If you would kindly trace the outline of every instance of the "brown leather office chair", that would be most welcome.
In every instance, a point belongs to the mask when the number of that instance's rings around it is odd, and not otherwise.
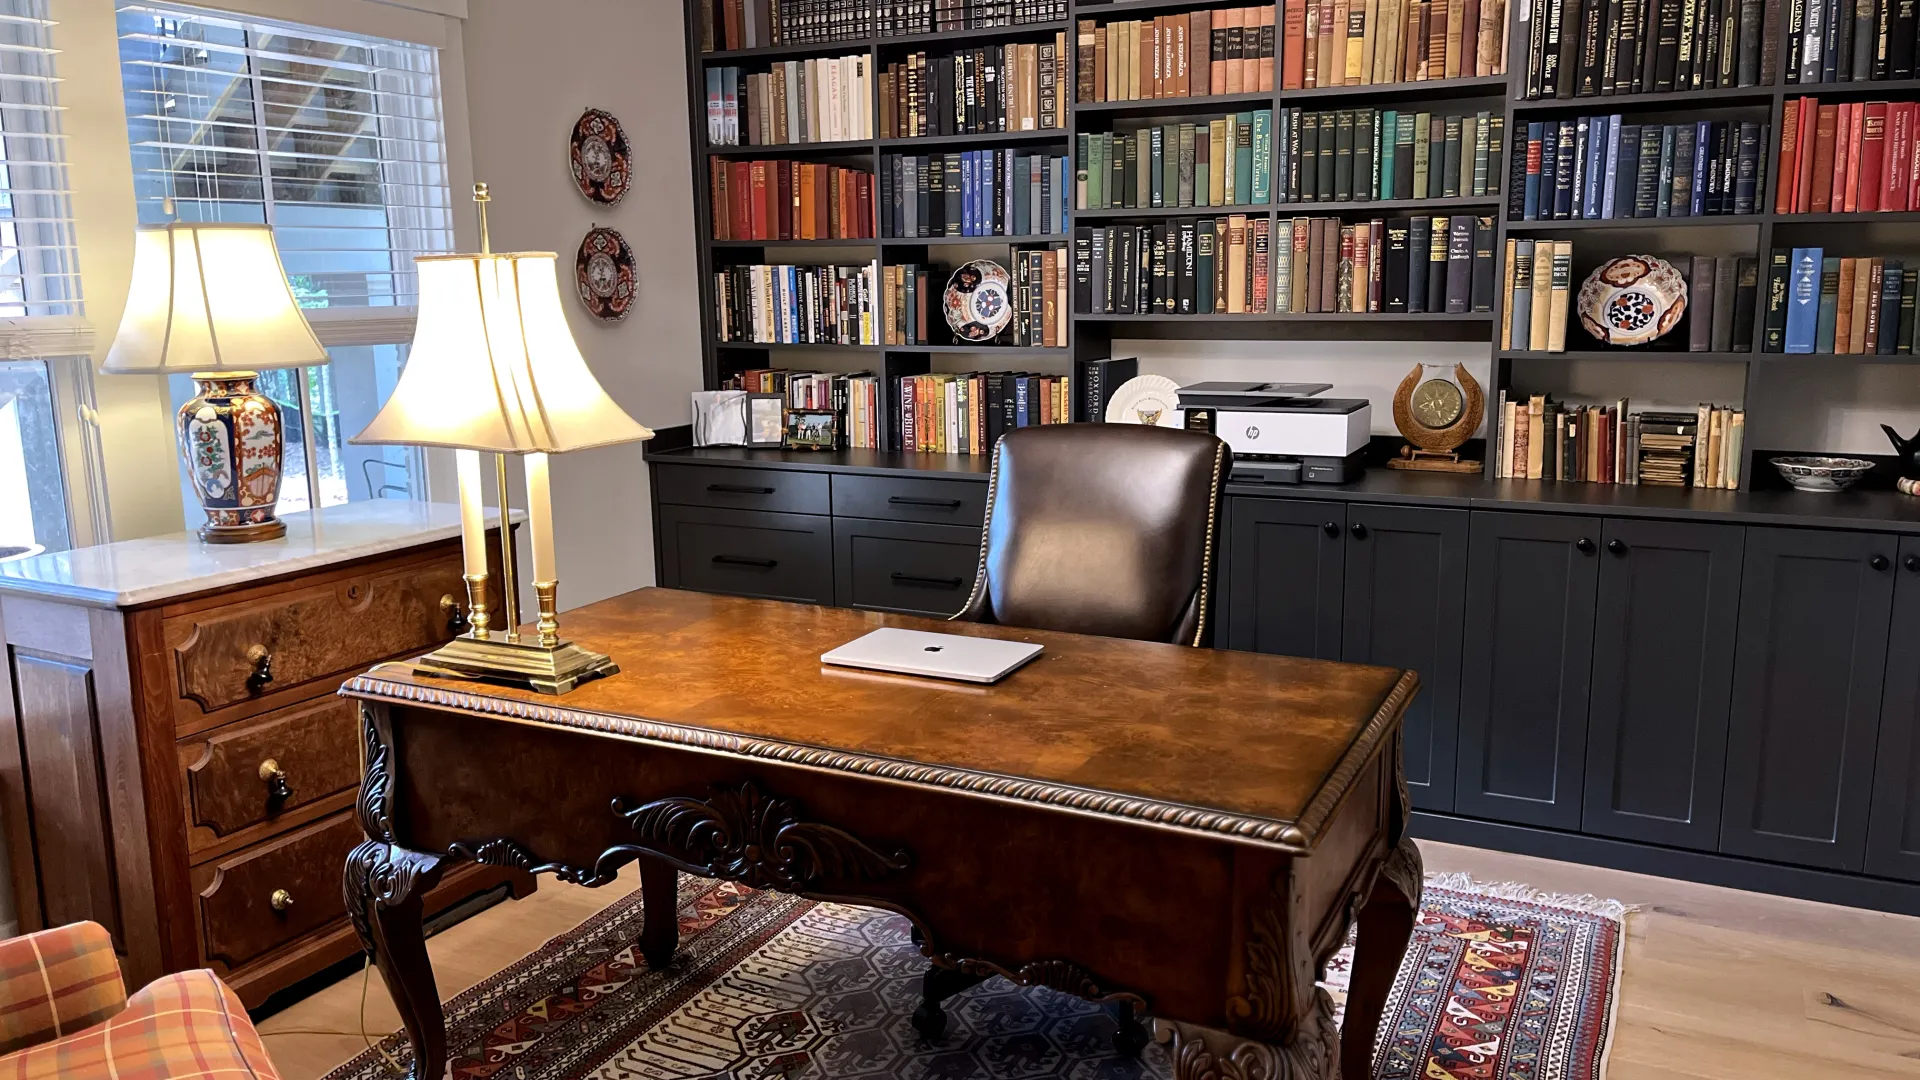
[[[1135,425],[1077,424],[1016,429],[995,446],[979,569],[971,596],[954,619],[1200,646],[1209,640],[1208,608],[1218,541],[1220,501],[1230,455],[1223,441],[1207,433]]]

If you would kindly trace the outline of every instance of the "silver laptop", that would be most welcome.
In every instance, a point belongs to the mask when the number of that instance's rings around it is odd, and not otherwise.
[[[824,664],[979,683],[994,683],[1035,657],[1044,649],[1042,645],[991,638],[936,633],[883,627],[821,655]]]

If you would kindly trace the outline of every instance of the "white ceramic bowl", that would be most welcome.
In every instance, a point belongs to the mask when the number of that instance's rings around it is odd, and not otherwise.
[[[1773,457],[1770,462],[1792,486],[1799,490],[1814,492],[1835,492],[1844,490],[1873,469],[1873,462],[1862,459],[1818,456]]]

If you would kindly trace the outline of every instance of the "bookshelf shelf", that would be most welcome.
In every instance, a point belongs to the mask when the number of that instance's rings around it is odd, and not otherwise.
[[[1085,220],[1136,220],[1203,216],[1210,217],[1229,216],[1239,214],[1255,215],[1271,213],[1275,208],[1274,204],[1246,204],[1247,205],[1211,206],[1150,207],[1093,209],[1079,209],[1071,212],[1075,218]]]
[[[1624,349],[1580,349],[1557,352],[1539,352],[1528,350],[1503,350],[1496,353],[1497,359],[1515,361],[1561,361],[1632,362],[1711,364],[1745,363],[1759,358],[1756,354],[1743,352],[1715,352],[1649,351]]]
[[[1483,196],[1466,196],[1425,199],[1320,201],[1276,204],[1271,208],[1283,217],[1316,216],[1353,211],[1375,211],[1394,214],[1443,214],[1449,211],[1499,206],[1505,197],[1496,193]]]
[[[1439,313],[1320,312],[1270,312],[1241,314],[1079,314],[1074,316],[1076,322],[1182,324],[1243,324],[1278,323],[1371,323],[1388,324],[1489,322],[1493,317],[1491,312]]]
[[[1276,95],[1282,105],[1293,103],[1312,104],[1324,101],[1353,100],[1433,99],[1484,96],[1503,96],[1508,88],[1508,75],[1457,79],[1366,84],[1278,90]]]
[[[1506,222],[1508,233],[1554,232],[1602,229],[1636,229],[1717,228],[1736,226],[1754,227],[1763,223],[1769,216],[1762,214],[1688,217],[1540,220],[1529,221],[1511,220]]]
[[[1775,87],[1760,86],[1581,97],[1517,100],[1511,103],[1513,113],[1566,113],[1595,114],[1675,108],[1725,107],[1768,104],[1775,98]]]
[[[1071,30],[1071,21],[1049,21],[1043,22],[1015,23],[1007,25],[907,35],[883,35],[871,40],[876,47],[883,50],[889,50],[931,45],[938,46],[982,42],[1023,41],[1029,37],[1043,36]]]
[[[1845,354],[1823,353],[1763,353],[1752,356],[1753,360],[1769,364],[1792,363],[1843,364],[1891,364],[1900,365],[1920,363],[1920,355],[1904,354]]]
[[[1214,111],[1232,111],[1241,106],[1269,107],[1275,98],[1272,92],[1261,91],[1252,93],[1125,100],[1075,103],[1072,108],[1076,114],[1141,115],[1175,113],[1202,113]]]
[[[1010,358],[1039,359],[1071,359],[1072,349],[1065,347],[1018,346],[1001,346],[989,344],[941,344],[937,345],[901,345],[885,346],[887,353],[963,354],[973,356],[998,356]]]
[[[1776,228],[1806,225],[1810,226],[1912,224],[1920,223],[1920,211],[1872,212],[1770,215]]]
[[[1071,236],[1066,234],[1028,234],[1022,235],[914,237],[884,238],[880,246],[899,248],[972,245],[1020,245],[1063,244],[1071,242]]]
[[[903,138],[881,139],[878,144],[882,151],[908,151],[919,148],[933,148],[957,146],[1000,146],[1010,144],[1032,144],[1065,143],[1072,137],[1066,127],[1023,131],[1007,131],[972,134],[934,135]]]
[[[874,239],[835,238],[831,239],[751,240],[715,240],[710,242],[716,249],[733,250],[748,250],[763,249],[769,251],[831,247],[836,248],[871,248],[877,243]]]
[[[1090,2],[1077,5],[1077,16],[1102,21],[1166,12],[1207,9],[1236,6],[1236,0],[1112,0],[1112,2]]]
[[[716,341],[715,345],[717,349],[786,351],[799,350],[824,350],[849,353],[875,353],[881,351],[884,346],[857,344],[810,343],[775,343],[728,341]]]
[[[1784,98],[1808,96],[1836,100],[1872,99],[1882,97],[1895,97],[1920,93],[1920,79],[1890,80],[1804,84],[1800,83],[1784,83],[1778,88]]]
[[[708,65],[750,64],[761,61],[782,60],[844,55],[868,51],[872,39],[866,35],[837,41],[793,43],[744,49],[724,50],[700,53],[697,57],[701,63]]]
[[[847,140],[841,141],[754,145],[708,146],[705,153],[711,158],[749,157],[773,159],[786,159],[827,156],[870,155],[875,144],[869,140]]]

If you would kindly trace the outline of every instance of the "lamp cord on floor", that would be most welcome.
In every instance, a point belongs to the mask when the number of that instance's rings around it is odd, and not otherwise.
[[[406,1070],[395,1056],[374,1042],[367,1028],[366,1010],[371,971],[371,954],[363,954],[362,985],[360,995],[358,1032],[315,1029],[284,1028],[268,1032],[258,1032],[263,1037],[285,1035],[301,1035],[350,1037],[357,1034],[361,1037],[367,1049],[379,1054],[396,1076],[406,1077]]]

